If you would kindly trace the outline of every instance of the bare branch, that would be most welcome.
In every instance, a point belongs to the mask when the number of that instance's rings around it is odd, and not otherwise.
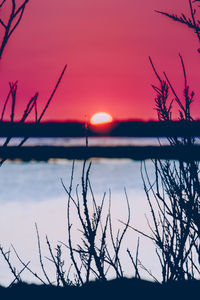
[[[50,284],[48,285],[52,285],[52,284],[48,276],[44,267],[43,261],[42,258],[41,246],[40,242],[40,238],[38,228],[36,223],[35,222],[35,226],[37,237],[38,246],[39,258],[41,267],[45,277],[46,278],[48,283]]]
[[[66,64],[58,80],[52,93],[45,106],[39,118],[38,119],[37,123],[39,123],[40,122],[48,107],[58,87],[61,81],[67,67],[67,66]]]

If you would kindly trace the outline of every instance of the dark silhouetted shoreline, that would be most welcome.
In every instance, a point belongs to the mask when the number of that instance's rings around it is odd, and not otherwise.
[[[67,147],[57,146],[25,146],[21,147],[15,146],[10,146],[5,148],[3,147],[0,148],[0,158],[13,160],[18,159],[24,161],[29,161],[33,160],[40,161],[47,161],[50,159],[72,159],[81,160],[93,158],[106,158],[115,159],[129,158],[135,160],[144,160],[153,158],[166,159],[181,159],[187,161],[191,159],[200,160],[200,146],[182,146],[178,147],[166,146],[111,146],[107,147],[99,146],[92,146],[88,147],[82,146],[71,146]]]
[[[98,125],[89,125],[86,131],[86,127],[85,123],[77,122],[48,122],[40,123],[0,122],[0,137],[7,137],[9,136],[14,137],[22,137],[26,136],[31,137],[85,137],[86,135],[91,136],[105,136],[128,137],[151,137],[186,136],[200,136],[200,121],[189,122],[181,121],[161,122],[151,121],[149,122],[133,121],[121,122],[115,122],[106,124]]]
[[[115,122],[96,126],[92,125],[87,126],[83,123],[75,122],[67,122],[63,123],[53,122],[46,122],[38,124],[32,123],[19,123],[1,122],[0,136],[9,138],[16,137],[80,137],[85,138],[86,136],[93,137],[91,136],[122,137],[185,137],[200,136],[200,121],[188,122],[153,122],[129,121],[127,122]],[[143,160],[152,158],[169,159],[175,159],[190,160],[191,157],[198,160],[200,159],[200,146],[196,145],[175,147],[163,145],[164,146],[124,146],[120,145],[116,146],[90,146],[87,148],[83,146],[26,146],[20,147],[7,145],[0,148],[0,157],[3,159],[20,159],[25,161],[36,160],[46,161],[52,158],[80,159],[97,158],[130,158],[136,160]]]

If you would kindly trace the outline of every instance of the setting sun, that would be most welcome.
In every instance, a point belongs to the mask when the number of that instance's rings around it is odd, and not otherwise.
[[[107,113],[103,112],[99,112],[97,113],[96,113],[91,117],[90,122],[92,125],[96,125],[100,124],[109,123],[113,121],[113,119],[111,115]]]

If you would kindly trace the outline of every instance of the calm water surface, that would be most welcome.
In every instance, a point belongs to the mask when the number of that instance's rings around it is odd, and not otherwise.
[[[9,248],[11,243],[13,244],[25,262],[31,261],[31,266],[35,272],[41,273],[40,269],[37,246],[37,242],[34,225],[37,221],[41,237],[41,241],[43,246],[43,254],[48,256],[47,250],[45,246],[45,234],[47,234],[54,247],[58,241],[67,242],[66,229],[66,202],[67,196],[61,184],[61,178],[66,186],[69,187],[72,166],[72,162],[67,160],[55,160],[47,163],[41,162],[6,162],[0,169],[0,243],[5,249]],[[92,161],[92,166],[90,174],[90,178],[96,200],[99,204],[105,191],[106,192],[108,201],[109,190],[111,190],[113,223],[115,232],[122,226],[119,220],[126,221],[127,213],[127,209],[124,188],[126,188],[131,208],[131,225],[136,227],[141,230],[148,231],[145,214],[150,215],[142,183],[140,169],[142,163],[130,160],[113,160],[99,159]],[[152,243],[141,237],[140,250],[140,257],[144,265],[157,275],[159,272],[157,261]],[[122,262],[127,275],[132,276],[132,268],[125,249],[129,247],[134,253],[136,246],[138,234],[130,229],[124,242],[124,247],[122,250]],[[0,256],[0,283],[6,285],[10,283],[13,278],[9,271],[7,266]],[[80,160],[75,163],[75,170],[73,184],[74,188],[81,183],[82,166],[83,164]],[[71,214],[74,229],[78,228],[77,216],[73,210]],[[153,178],[153,170],[151,161],[146,161],[150,177]],[[21,267],[14,255],[10,258],[20,271]],[[52,267],[48,265],[50,276],[55,277],[55,271]],[[24,279],[32,281],[33,278],[27,273],[24,273]],[[78,243],[78,236],[75,229],[73,237],[75,243]]]
[[[144,138],[122,137],[89,137],[89,145],[94,146],[100,145],[101,146],[133,145],[138,145],[142,146],[151,145],[159,145],[160,142],[164,145],[168,144],[168,142],[166,138]],[[40,145],[61,146],[84,146],[86,142],[85,138],[30,138],[26,141],[25,145],[30,146]],[[14,138],[10,141],[9,145],[17,145],[23,139],[19,138]],[[4,143],[5,139],[6,138],[0,138],[0,145]]]

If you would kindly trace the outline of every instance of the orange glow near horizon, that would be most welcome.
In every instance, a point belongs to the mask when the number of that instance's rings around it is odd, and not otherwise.
[[[111,115],[107,113],[103,112],[100,112],[96,113],[91,117],[90,122],[92,125],[96,125],[110,123],[114,120],[113,119]]]

